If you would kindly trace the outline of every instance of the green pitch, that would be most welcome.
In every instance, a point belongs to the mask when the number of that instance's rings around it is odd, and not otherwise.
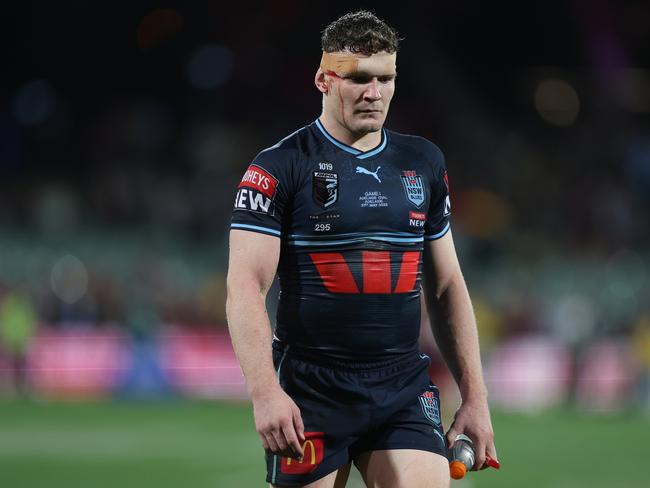
[[[12,488],[164,488],[265,487],[262,452],[253,426],[250,406],[219,403],[195,403],[171,402],[164,404],[152,404],[42,405],[22,403],[0,404],[0,485]],[[466,480],[452,483],[452,488],[499,487],[599,488],[647,486],[646,464],[650,437],[650,421],[647,416],[631,413],[609,416],[590,416],[569,411],[557,411],[536,416],[493,414],[502,469],[469,474]],[[352,488],[362,486],[356,473],[347,485]]]

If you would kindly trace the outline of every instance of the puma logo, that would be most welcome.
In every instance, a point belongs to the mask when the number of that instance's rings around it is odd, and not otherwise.
[[[356,173],[359,173],[373,176],[379,183],[381,183],[381,179],[379,178],[377,174],[381,168],[381,166],[378,166],[375,172],[372,172],[360,166],[356,166]]]

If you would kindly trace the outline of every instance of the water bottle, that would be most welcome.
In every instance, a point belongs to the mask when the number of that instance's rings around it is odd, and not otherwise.
[[[450,471],[451,478],[456,479],[461,479],[465,476],[466,472],[472,468],[475,462],[475,453],[473,443],[470,438],[463,434],[457,435],[453,445],[449,451]],[[500,462],[486,454],[486,459],[485,464],[491,468],[500,469]]]
[[[475,454],[473,444],[470,438],[463,434],[458,434],[449,452],[450,468],[450,472],[451,478],[458,480],[463,478],[468,470],[469,470],[473,467],[475,460]]]

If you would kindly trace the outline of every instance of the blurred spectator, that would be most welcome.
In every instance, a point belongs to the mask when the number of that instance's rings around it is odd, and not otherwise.
[[[15,290],[5,295],[0,303],[0,345],[9,358],[10,365],[12,370],[13,388],[19,395],[29,395],[29,390],[26,357],[27,349],[36,331],[37,325],[37,315],[29,297],[23,292]]]

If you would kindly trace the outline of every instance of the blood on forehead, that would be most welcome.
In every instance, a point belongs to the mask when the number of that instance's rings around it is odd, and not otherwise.
[[[371,76],[392,76],[396,75],[396,53],[378,53],[366,56],[348,53],[328,53],[324,52],[322,56],[320,66],[323,71],[329,74],[334,73],[340,77],[353,74],[361,74]]]

